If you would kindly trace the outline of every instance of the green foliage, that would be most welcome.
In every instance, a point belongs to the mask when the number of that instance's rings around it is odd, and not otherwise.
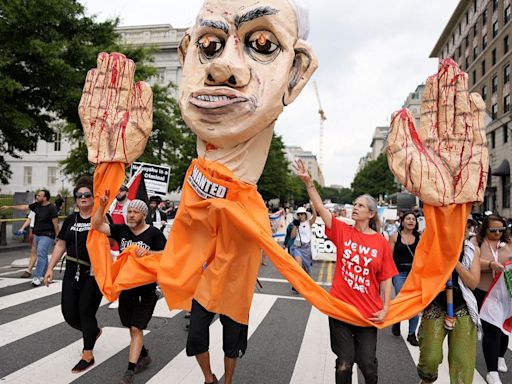
[[[382,195],[391,194],[395,192],[397,187],[393,175],[388,166],[387,158],[385,154],[381,154],[376,160],[368,162],[368,163],[355,177],[352,183],[353,196],[354,198],[362,194],[367,193],[375,197]]]
[[[351,188],[341,188],[323,187],[323,191],[321,195],[323,200],[330,200],[334,203],[343,204],[351,203],[353,200],[353,194]]]
[[[258,189],[264,200],[268,200],[278,198],[282,200],[282,201],[287,199],[289,194],[289,187],[291,175],[288,166],[288,162],[285,155],[285,147],[281,137],[273,133],[272,139],[266,163],[261,177],[258,182]]]

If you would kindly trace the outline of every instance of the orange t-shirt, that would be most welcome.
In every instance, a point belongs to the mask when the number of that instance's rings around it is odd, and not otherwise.
[[[388,242],[379,234],[364,234],[343,222],[337,220],[333,217],[331,229],[326,228],[326,234],[337,247],[337,258],[332,287],[330,291],[331,295],[355,306],[366,318],[373,317],[374,313],[382,309],[383,305],[380,293],[380,282],[390,278],[398,274]]]

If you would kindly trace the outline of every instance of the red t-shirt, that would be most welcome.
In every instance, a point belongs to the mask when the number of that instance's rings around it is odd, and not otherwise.
[[[355,306],[360,311],[362,315],[368,318],[373,317],[374,313],[382,309],[383,305],[380,295],[380,282],[390,278],[398,274],[392,255],[391,249],[387,241],[379,234],[364,234],[333,216],[331,229],[326,228],[326,234],[337,247],[337,258],[334,276],[330,293],[335,297]]]
[[[117,203],[114,208],[111,214],[112,219],[114,224],[125,224],[125,221],[123,213],[123,205]]]

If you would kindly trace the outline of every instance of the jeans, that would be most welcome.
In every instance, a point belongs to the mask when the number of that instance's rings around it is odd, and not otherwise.
[[[365,384],[376,384],[378,381],[378,364],[376,356],[377,330],[375,327],[361,327],[349,324],[329,317],[331,348],[333,352],[337,357],[336,362],[335,380],[336,384],[352,384],[352,372],[353,364],[357,363],[365,379]]]
[[[392,278],[393,287],[394,285],[396,295],[399,295],[398,294],[403,286],[408,276],[409,272],[399,272],[400,273]],[[419,317],[417,315],[415,316],[409,320],[409,334],[415,334],[418,326],[419,321]]]
[[[42,279],[47,271],[49,258],[50,249],[54,243],[54,239],[47,236],[43,236],[35,235],[34,238],[37,256],[37,260],[34,278]]]

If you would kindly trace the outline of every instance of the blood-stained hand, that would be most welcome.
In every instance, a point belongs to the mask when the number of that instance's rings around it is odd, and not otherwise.
[[[90,70],[87,75],[79,108],[79,113],[83,128],[88,149],[88,158],[90,162],[97,164],[104,162],[120,162],[128,164],[136,160],[143,152],[152,129],[152,105],[153,99],[151,87],[145,82],[134,83],[135,65],[133,61],[118,53],[102,53],[97,56],[97,68]]]
[[[468,75],[461,71],[453,60],[447,59],[441,62],[438,73],[427,79],[421,107],[420,128],[416,130],[414,118],[406,108],[396,112],[393,117],[387,145],[388,162],[391,170],[408,191],[419,196],[422,201],[433,206],[443,206],[482,201],[488,175],[488,153],[485,129],[485,104],[480,95],[476,93],[468,93]]]

